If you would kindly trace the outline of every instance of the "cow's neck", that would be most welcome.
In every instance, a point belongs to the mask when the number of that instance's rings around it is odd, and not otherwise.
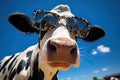
[[[44,73],[44,80],[57,80],[57,75],[58,71],[53,69],[50,69],[48,65],[46,64],[40,64],[40,67],[41,69]]]
[[[31,58],[30,63],[30,69],[28,71],[28,77],[29,75],[28,80],[43,80],[44,78],[44,74],[42,70],[38,68],[38,60],[39,50],[38,45],[37,43],[36,48],[34,48]]]
[[[39,62],[39,58],[38,60],[39,56],[39,53],[40,49],[36,46],[35,52],[33,55],[32,53],[31,60],[30,64],[31,62],[30,66],[31,64],[30,70],[30,75],[29,80],[57,80],[57,75],[58,71],[53,69],[50,69],[48,66],[48,64],[40,64]],[[34,51],[34,50],[33,49],[33,51]],[[40,66],[40,67],[39,68],[39,66]]]

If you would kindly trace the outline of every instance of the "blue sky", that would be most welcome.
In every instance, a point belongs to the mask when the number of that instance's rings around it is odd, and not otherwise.
[[[78,42],[81,54],[80,65],[80,67],[76,69],[72,67],[67,71],[65,72],[61,71],[58,76],[60,80],[92,80],[93,77],[96,76],[99,78],[101,78],[106,75],[120,72],[120,41],[119,43],[120,37],[120,4],[119,6],[120,0],[18,0],[20,1],[14,0],[1,0],[0,3],[0,60],[5,56],[14,54],[17,52],[25,50],[28,47],[37,43],[38,41],[38,36],[37,34],[33,34],[27,35],[22,33],[16,29],[9,23],[7,19],[9,15],[10,14],[16,12],[21,12],[26,13],[32,20],[33,18],[33,10],[39,9],[42,10],[50,10],[56,6],[57,5],[62,4],[66,4],[70,6],[71,8],[72,13],[77,16],[86,18],[86,19],[90,20],[92,26],[96,24],[101,26],[106,32],[106,36],[95,42],[86,42],[82,40],[79,39]]]

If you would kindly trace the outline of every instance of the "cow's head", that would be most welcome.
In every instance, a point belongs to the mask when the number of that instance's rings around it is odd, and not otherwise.
[[[25,14],[21,13],[15,13],[9,16],[9,21],[18,29],[23,32],[27,33],[31,33],[35,32],[40,35],[40,40],[39,45],[40,51],[39,58],[40,64],[46,64],[50,67],[59,70],[67,70],[70,66],[71,65],[75,67],[78,67],[79,65],[79,51],[78,46],[76,42],[77,37],[78,38],[88,41],[94,41],[104,36],[105,34],[104,30],[99,27],[90,25],[89,21],[83,18],[75,17],[71,12],[68,6],[66,5],[60,5],[49,11],[39,10],[35,10],[34,13],[34,21],[31,21],[29,17]]]

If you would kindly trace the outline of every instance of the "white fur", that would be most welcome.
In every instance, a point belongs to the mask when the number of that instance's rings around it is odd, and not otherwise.
[[[72,14],[70,9],[68,5],[59,5],[57,6],[53,9],[50,11],[57,14],[61,16],[69,17],[73,17],[75,15]]]

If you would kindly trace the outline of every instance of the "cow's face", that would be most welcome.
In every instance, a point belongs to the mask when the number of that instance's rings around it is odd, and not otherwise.
[[[40,64],[46,64],[50,67],[59,70],[67,70],[71,65],[75,67],[78,67],[79,65],[79,50],[76,41],[77,38],[80,38],[87,41],[92,41],[96,40],[105,35],[105,32],[100,28],[95,26],[91,27],[88,21],[82,18],[74,17],[74,16],[71,12],[68,6],[64,5],[59,5],[49,12],[47,11],[43,11],[37,10],[34,12],[34,16],[35,20],[33,23],[29,18],[29,17],[24,14],[20,13],[17,13],[10,15],[9,20],[13,25],[21,31],[28,33],[37,32],[40,36],[39,49],[40,47],[39,60]]]
[[[65,24],[67,24],[66,19],[68,16],[70,17],[74,16],[71,14],[70,16],[70,11],[67,10],[69,10],[67,6],[58,6],[50,12],[45,15],[42,19],[41,22],[42,22],[40,26],[44,29],[45,26],[46,28],[47,26],[48,30],[46,30],[46,34],[41,38],[40,45],[41,50],[40,51],[40,56],[39,60],[42,65],[42,63],[45,64],[49,64],[49,66],[55,68],[59,70],[65,70],[69,68],[71,64],[72,65],[76,67],[79,65],[79,52],[77,44],[75,40],[75,36],[72,31],[68,30],[68,26]],[[63,13],[61,8],[66,9],[63,11]],[[39,12],[38,10],[38,14],[41,14],[43,13],[39,13]],[[68,12],[68,14],[65,14],[65,12]],[[42,34],[42,31],[41,32]]]

